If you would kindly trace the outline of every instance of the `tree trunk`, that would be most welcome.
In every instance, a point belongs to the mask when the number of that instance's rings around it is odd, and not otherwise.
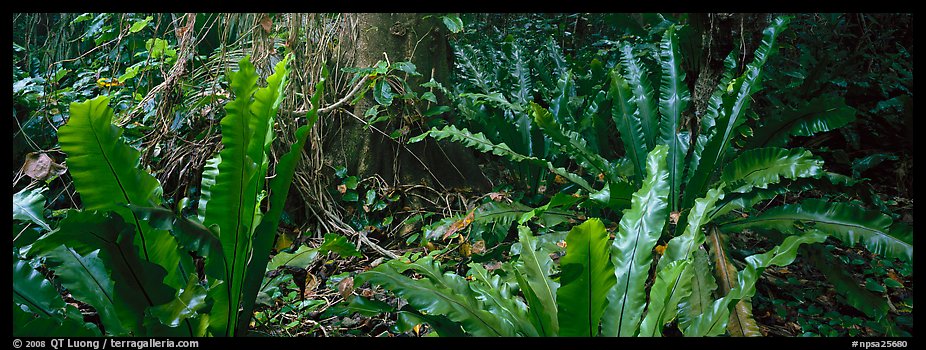
[[[439,190],[460,187],[469,187],[484,190],[488,188],[488,181],[479,169],[471,152],[455,144],[439,143],[430,139],[414,144],[404,144],[407,138],[421,133],[423,128],[396,111],[390,108],[391,120],[368,127],[353,116],[342,113],[334,119],[334,137],[329,138],[326,147],[334,165],[345,164],[350,174],[358,174],[362,177],[378,175],[391,185],[404,184],[423,184]],[[396,14],[366,13],[355,14],[360,32],[355,47],[355,67],[371,67],[381,60],[390,62],[411,61],[422,76],[407,76],[408,85],[419,94],[423,89],[419,85],[432,79],[449,87],[450,57],[445,29],[436,15],[425,19],[423,14]],[[353,107],[353,115],[362,118],[367,110],[376,103],[369,92]],[[397,129],[407,131],[403,137],[395,140],[387,135]]]

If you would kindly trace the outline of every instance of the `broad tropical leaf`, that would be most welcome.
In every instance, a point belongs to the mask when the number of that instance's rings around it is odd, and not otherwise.
[[[707,252],[703,249],[699,249],[693,253],[693,259],[691,263],[691,293],[688,298],[682,300],[679,304],[679,328],[684,334],[688,334],[688,329],[694,321],[710,308],[714,300],[713,293],[718,287],[712,273],[712,266]]]
[[[634,167],[634,183],[639,184],[644,180],[645,158],[647,146],[640,119],[636,114],[636,108],[635,99],[632,95],[631,89],[627,81],[620,74],[618,69],[611,70],[611,82],[609,92],[612,102],[612,117],[618,130],[626,155],[630,160]]]
[[[567,155],[588,171],[595,174],[603,174],[612,182],[623,182],[623,181],[612,168],[608,161],[590,149],[583,138],[579,134],[566,130],[562,129],[561,125],[556,122],[551,112],[537,104],[532,102],[530,106],[533,112],[534,120],[549,137],[562,148]]]
[[[648,152],[654,148],[655,144],[656,136],[658,132],[658,123],[659,115],[654,97],[654,91],[650,82],[649,72],[643,63],[635,54],[630,43],[624,43],[621,49],[622,54],[621,63],[624,70],[624,75],[631,88],[636,106],[635,115],[640,122],[646,147],[644,151]]]
[[[128,224],[118,215],[93,211],[81,211],[69,210],[65,218],[60,221],[58,229],[35,242],[28,253],[46,257],[51,263],[60,265],[66,276],[81,276],[98,282],[90,283],[73,282],[71,292],[77,299],[90,303],[100,302],[98,312],[114,311],[116,315],[101,315],[101,319],[118,318],[123,328],[132,335],[144,335],[147,331],[143,323],[145,312],[148,308],[171,302],[175,295],[175,290],[162,282],[167,272],[160,266],[146,261],[139,255],[139,249],[133,243],[135,236],[133,227]],[[51,253],[62,246],[70,248],[60,254]],[[100,264],[106,268],[105,274],[98,270]],[[74,260],[82,261],[88,265],[73,264]],[[72,252],[77,255],[72,258],[67,257]],[[108,296],[101,299],[99,295]]]
[[[824,132],[845,126],[855,120],[855,109],[846,105],[843,97],[831,95],[824,95],[806,102],[796,109],[786,111],[768,118],[761,127],[757,127],[755,135],[748,141],[747,148],[771,147],[784,147],[793,136],[810,136],[820,132]]]
[[[518,225],[519,241],[521,246],[519,259],[514,265],[519,286],[526,297],[532,320],[540,335],[551,336],[559,334],[559,329],[557,301],[557,291],[560,285],[548,277],[552,272],[553,263],[549,255],[537,251],[536,239],[531,233],[528,227]]]
[[[608,302],[607,295],[616,283],[613,266],[608,258],[609,252],[608,246],[609,234],[599,219],[591,219],[571,229],[566,238],[566,255],[560,259],[561,272],[560,277],[561,286],[557,291],[558,316],[561,336],[597,336],[599,332],[599,322]]]
[[[47,224],[43,215],[45,200],[43,192],[48,188],[44,187],[29,189],[24,189],[13,195],[13,220],[21,220],[30,221],[38,225],[47,231],[52,231],[51,227]]]
[[[355,284],[359,285],[368,281],[390,290],[398,296],[403,298],[416,309],[432,315],[443,315],[460,324],[469,333],[476,336],[516,336],[514,328],[506,327],[499,317],[485,310],[482,304],[478,302],[463,277],[449,272],[443,274],[439,264],[430,257],[424,257],[415,262],[396,260],[390,260],[371,270],[362,273],[355,277]],[[425,276],[421,279],[415,280],[401,274],[410,269]]]
[[[715,269],[714,271],[716,279],[720,285],[722,294],[724,295],[729,294],[736,284],[737,270],[730,260],[726,253],[726,245],[716,228],[712,228],[711,232],[708,238],[710,245]],[[758,327],[752,315],[751,301],[745,298],[736,302],[731,312],[729,321],[727,325],[727,329],[730,335],[738,337],[751,336],[762,336],[761,332]]]
[[[724,168],[720,181],[728,184],[729,192],[746,193],[754,188],[767,189],[769,184],[775,184],[780,182],[782,177],[793,180],[799,178],[811,177],[818,178],[824,174],[823,167],[823,161],[815,157],[809,151],[801,149],[759,148],[745,151]]]
[[[793,204],[772,208],[759,215],[725,224],[720,228],[726,232],[737,232],[747,228],[773,230],[790,234],[796,234],[802,231],[800,224],[835,237],[852,246],[860,243],[872,252],[891,258],[899,258],[913,261],[913,241],[912,230],[902,225],[892,225],[892,219],[877,211],[870,211],[848,203],[830,202],[818,199],[809,199],[797,204]]]
[[[660,62],[662,70],[662,80],[660,85],[659,104],[659,111],[661,115],[657,143],[668,146],[667,164],[668,164],[670,192],[668,199],[670,211],[679,211],[680,192],[685,164],[685,157],[688,151],[690,137],[684,137],[680,134],[682,114],[687,108],[690,97],[690,93],[684,80],[685,74],[680,67],[681,61],[677,36],[675,32],[676,27],[672,25],[667,29],[660,44]]]
[[[473,280],[470,286],[474,293],[477,300],[481,301],[485,306],[485,310],[498,316],[503,322],[508,324],[506,328],[510,327],[515,329],[518,335],[525,336],[539,336],[538,332],[528,316],[527,305],[518,298],[504,281],[497,275],[491,274],[479,263],[469,263],[470,270],[468,274]]]
[[[161,202],[161,188],[155,177],[139,169],[140,153],[122,140],[122,129],[112,125],[113,110],[108,106],[110,99],[104,95],[79,103],[71,103],[69,121],[58,130],[58,137],[62,151],[68,154],[67,163],[85,210],[112,210],[135,228],[138,238],[134,241],[142,250],[142,257],[146,260],[159,264],[168,271],[167,284],[178,289],[186,284],[187,271],[182,268],[181,259],[190,259],[181,255],[173,238],[166,231],[153,229],[137,218],[125,205],[156,206]]]
[[[63,311],[65,304],[58,292],[55,288],[44,276],[29,265],[28,261],[19,259],[14,254],[13,263],[13,301],[27,306],[32,312],[44,317],[59,319],[64,315]]]
[[[777,50],[776,41],[781,32],[787,27],[791,17],[782,16],[775,19],[772,25],[764,31],[762,42],[755,53],[753,62],[747,65],[746,70],[742,76],[732,81],[727,93],[722,96],[722,101],[716,121],[716,130],[709,132],[708,140],[700,156],[698,165],[687,185],[683,206],[690,206],[706,189],[714,173],[723,162],[732,146],[731,142],[738,128],[745,122],[746,114],[752,95],[761,90],[762,70],[768,59]]]
[[[640,326],[640,336],[661,336],[664,325],[675,319],[680,301],[688,298],[692,290],[692,281],[691,274],[687,271],[693,268],[688,260],[677,260],[658,270],[655,281],[650,291],[647,312]]]
[[[647,159],[647,176],[642,186],[633,196],[631,208],[625,211],[619,223],[619,230],[611,246],[611,258],[617,283],[608,293],[608,302],[602,322],[602,334],[606,336],[636,336],[644,308],[646,297],[644,287],[652,261],[652,250],[663,231],[668,217],[667,198],[669,192],[668,173],[665,161],[668,149],[665,145],[658,145],[650,152]]]
[[[683,330],[686,336],[712,336],[722,334],[726,331],[732,307],[737,301],[750,298],[755,294],[755,284],[764,269],[770,266],[785,266],[793,262],[801,245],[823,242],[827,236],[819,232],[814,231],[799,235],[786,237],[782,243],[765,253],[753,255],[746,258],[746,267],[736,275],[736,283],[728,294],[714,302],[698,317],[691,322],[689,326]]]
[[[555,167],[552,163],[539,158],[522,155],[513,151],[506,143],[494,144],[481,133],[472,134],[467,128],[461,130],[452,124],[441,129],[434,128],[424,133],[409,140],[409,143],[417,142],[428,136],[440,140],[449,138],[452,142],[458,142],[466,146],[484,153],[491,153],[495,155],[502,156],[514,162],[530,162],[547,168],[550,172],[561,176],[585,189],[590,192],[595,190],[583,178],[564,169]]]

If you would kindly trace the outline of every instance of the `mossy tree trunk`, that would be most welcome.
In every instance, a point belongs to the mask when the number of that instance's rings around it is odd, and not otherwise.
[[[488,182],[477,166],[472,152],[454,144],[438,143],[430,139],[414,144],[405,144],[405,140],[424,131],[421,121],[395,108],[389,108],[390,120],[369,127],[353,116],[363,118],[365,112],[376,103],[370,91],[352,108],[354,116],[340,112],[333,120],[334,134],[327,138],[326,152],[334,166],[345,165],[350,174],[358,174],[362,177],[378,175],[391,185],[400,184],[423,184],[439,190],[464,187],[486,190]],[[409,86],[419,94],[427,89],[419,86],[432,78],[445,86],[449,86],[451,56],[446,36],[446,29],[437,15],[394,13],[354,13],[360,32],[355,47],[355,67],[370,67],[385,59],[390,62],[411,61],[422,75],[406,77]],[[401,130],[404,136],[394,140],[389,134],[395,130]],[[423,105],[413,107],[422,112],[427,108]],[[446,103],[445,99],[438,102]]]

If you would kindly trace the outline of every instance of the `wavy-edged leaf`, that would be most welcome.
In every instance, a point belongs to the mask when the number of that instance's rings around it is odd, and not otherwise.
[[[43,192],[48,188],[44,187],[30,189],[26,188],[13,195],[13,209],[12,214],[14,220],[21,220],[30,221],[38,225],[47,231],[53,230],[46,222],[43,214],[45,202],[45,198]]]
[[[557,301],[557,291],[560,285],[548,277],[552,272],[553,262],[548,254],[537,251],[537,243],[529,228],[525,226],[518,226],[519,240],[521,246],[519,259],[514,265],[519,286],[526,297],[532,321],[541,336],[551,336],[559,334],[559,329]]]
[[[746,193],[754,188],[767,189],[769,184],[775,184],[780,182],[782,177],[793,180],[799,178],[811,177],[818,178],[824,174],[823,161],[817,158],[809,151],[801,149],[767,148],[745,150],[735,159],[725,167],[721,176],[721,181],[728,184],[729,192]]]
[[[200,222],[205,222],[205,213],[209,202],[212,196],[212,191],[211,189],[215,184],[219,171],[218,166],[222,161],[221,154],[218,154],[207,160],[204,166],[201,182],[200,196],[197,208],[197,220]]]
[[[68,305],[68,316],[60,319],[38,316],[21,308],[19,304],[14,303],[13,308],[13,317],[12,322],[13,326],[12,335],[16,337],[100,337],[102,332],[94,324],[84,322],[83,317],[75,307]]]
[[[675,33],[676,26],[672,25],[667,28],[661,41],[659,54],[662,71],[659,99],[659,111],[661,115],[659,126],[658,143],[669,146],[667,158],[670,185],[669,206],[669,211],[678,211],[680,188],[682,182],[686,156],[690,141],[679,136],[682,114],[687,108],[690,97],[690,93],[684,81],[686,75],[680,66],[681,60],[677,35]]]
[[[793,136],[810,136],[820,132],[824,132],[845,126],[855,120],[855,109],[846,105],[844,97],[832,95],[823,95],[806,102],[797,108],[785,111],[766,119],[762,125],[756,128],[756,134],[750,138],[746,147],[750,148],[769,147],[784,147]]]
[[[646,147],[645,151],[649,152],[655,145],[656,136],[658,132],[658,124],[659,114],[655,99],[655,94],[650,81],[649,71],[642,62],[635,54],[630,43],[624,43],[621,48],[621,64],[625,72],[624,76],[632,89],[633,97],[636,107],[634,114],[640,122]]]
[[[439,264],[430,257],[425,257],[414,262],[397,260],[388,261],[371,270],[362,273],[355,277],[355,284],[359,285],[368,282],[379,285],[406,300],[416,309],[431,315],[443,315],[458,323],[469,333],[476,336],[515,336],[514,328],[505,326],[498,316],[486,311],[473,294],[463,277],[449,272],[443,274]],[[417,280],[401,274],[411,269],[425,277]]]
[[[848,304],[878,322],[883,321],[888,314],[889,306],[886,299],[873,293],[862,286],[852,277],[840,263],[824,252],[822,248],[818,246],[807,246],[804,250],[805,254],[818,270],[823,273],[826,278],[833,286],[837,293],[843,296]]]
[[[770,266],[785,266],[793,262],[800,246],[804,244],[820,243],[826,239],[826,235],[819,232],[809,232],[804,234],[786,237],[783,242],[765,253],[753,255],[746,258],[746,267],[738,273],[735,286],[723,297],[713,302],[699,317],[694,320],[686,330],[685,336],[712,336],[722,334],[726,330],[731,311],[732,303],[752,297],[755,293],[755,284],[764,269]]]
[[[704,313],[711,305],[714,300],[713,293],[718,287],[715,279],[712,273],[712,266],[708,254],[702,247],[694,252],[691,267],[691,293],[688,298],[684,298],[679,304],[679,327],[684,334],[688,334],[688,329],[694,321]]]
[[[619,223],[619,229],[611,247],[611,258],[617,283],[608,293],[608,302],[602,322],[602,334],[606,336],[636,336],[644,308],[646,295],[644,288],[652,260],[652,250],[663,231],[668,217],[667,198],[669,192],[668,173],[665,161],[668,149],[665,145],[658,145],[650,152],[647,159],[647,176],[641,188],[633,195],[631,208],[625,211]]]
[[[208,229],[198,222],[184,218],[167,209],[129,205],[129,207],[138,218],[145,221],[156,229],[166,230],[172,234],[181,248],[189,252],[194,252],[197,256],[205,258],[205,274],[214,279],[221,279],[225,277],[225,270],[226,262],[221,243],[217,237]]]
[[[694,204],[690,209],[687,216],[684,221],[679,221],[679,227],[685,227],[682,234],[673,238],[668,242],[665,250],[657,265],[657,270],[672,262],[682,260],[687,260],[704,244],[705,238],[701,228],[711,221],[707,214],[712,210],[718,201],[724,198],[724,194],[720,188],[709,190],[705,197],[697,199]]]
[[[65,304],[55,287],[44,276],[29,265],[28,261],[19,259],[14,254],[13,263],[13,301],[19,303],[26,305],[32,312],[44,317],[59,319],[63,317]]]
[[[664,325],[675,319],[680,301],[688,298],[692,291],[692,276],[688,272],[692,267],[687,260],[678,260],[666,265],[657,271],[655,281],[650,291],[647,312],[640,326],[640,336],[661,336]]]
[[[729,294],[736,284],[737,280],[737,270],[730,260],[726,253],[726,245],[716,228],[713,228],[711,233],[708,238],[710,244],[715,276],[721,288],[721,293],[725,295]],[[737,301],[730,314],[729,320],[727,324],[727,329],[730,335],[739,337],[750,336],[760,336],[762,335],[752,315],[751,308],[751,303],[746,297]]]
[[[417,142],[428,136],[440,140],[449,138],[452,142],[457,142],[481,152],[502,156],[514,162],[530,162],[545,167],[555,174],[559,175],[572,182],[589,191],[594,191],[587,181],[577,175],[567,171],[563,168],[558,168],[548,161],[539,158],[522,155],[513,151],[506,143],[494,144],[481,133],[472,134],[467,128],[461,130],[452,124],[441,129],[434,128],[424,133],[409,140],[409,143]]]
[[[475,294],[476,298],[482,302],[486,311],[499,316],[502,322],[508,323],[507,327],[514,328],[519,336],[539,336],[538,332],[528,316],[527,307],[510,289],[508,284],[503,281],[498,275],[491,274],[479,263],[469,263],[470,269],[468,275],[474,279],[469,285]]]
[[[603,173],[610,182],[623,182],[612,169],[608,161],[590,149],[588,147],[581,135],[571,131],[565,130],[555,121],[551,112],[536,103],[531,102],[531,108],[533,112],[534,120],[541,128],[543,132],[562,148],[567,155],[574,160],[581,166],[593,174],[598,174]]]
[[[611,70],[611,82],[609,90],[609,94],[612,100],[612,117],[618,130],[627,157],[634,166],[634,183],[639,184],[643,181],[645,164],[646,151],[647,147],[640,119],[636,114],[636,108],[635,99],[632,95],[631,89],[627,81],[620,74],[618,69]]]
[[[319,248],[309,248],[308,246],[302,245],[294,253],[281,252],[275,255],[269,262],[267,266],[267,270],[275,270],[282,266],[289,266],[302,268],[306,268],[313,262],[314,262],[319,252]]]
[[[608,258],[609,252],[608,246],[609,236],[601,220],[593,218],[571,229],[567,235],[566,255],[560,258],[561,275],[560,280],[561,285],[557,290],[558,316],[561,336],[597,336],[599,332],[599,322],[608,302],[607,295],[616,283],[613,266]]]
[[[710,97],[705,114],[699,118],[699,132],[695,140],[687,159],[688,164],[685,170],[685,176],[683,183],[687,185],[699,167],[701,155],[711,135],[716,132],[715,126],[716,120],[720,115],[723,104],[723,98],[726,94],[726,89],[729,85],[731,81],[738,62],[738,50],[732,50],[724,60],[724,70],[717,87]]]
[[[178,291],[178,295],[171,302],[151,308],[149,312],[163,324],[172,327],[178,327],[184,320],[194,318],[198,316],[197,312],[203,309],[206,305],[207,289],[199,283],[197,276],[193,275],[188,278],[188,284],[185,288]],[[205,336],[204,329],[197,329],[193,336]]]
[[[773,22],[763,33],[762,42],[755,52],[754,59],[747,67],[742,76],[732,81],[727,89],[728,93],[723,95],[716,122],[715,130],[709,133],[708,140],[699,158],[699,163],[687,185],[683,206],[688,206],[705,191],[715,172],[726,158],[728,151],[732,149],[731,142],[737,130],[746,121],[746,111],[749,107],[752,95],[761,90],[762,74],[763,68],[769,57],[776,52],[776,41],[781,32],[787,27],[791,17],[783,16],[776,18]]]
[[[97,312],[104,327],[109,335],[126,336],[131,330],[124,327],[119,317],[118,308],[125,307],[118,300],[114,300],[114,291],[115,283],[104,263],[98,256],[99,251],[94,251],[82,256],[72,249],[60,246],[44,254],[50,266],[58,277],[63,287],[67,288],[73,297],[93,307]]]
[[[70,290],[78,299],[92,302],[97,299],[96,294],[112,295],[110,299],[114,304],[113,309],[122,326],[131,334],[136,336],[145,334],[145,329],[142,324],[146,309],[170,302],[175,294],[175,290],[162,282],[167,272],[161,266],[148,262],[141,258],[137,248],[133,243],[135,236],[133,227],[128,224],[118,215],[93,211],[81,211],[69,210],[65,218],[60,221],[58,229],[35,242],[30,250],[30,254],[45,256],[47,260],[64,268],[73,268],[75,275],[94,276],[102,276],[96,272],[85,274],[76,269],[82,268],[72,264],[64,265],[67,261],[59,255],[49,253],[64,245],[83,258],[95,252],[97,257],[107,269],[107,274],[113,282],[113,288],[111,293],[106,290],[108,283],[88,283],[81,286],[88,288]],[[106,312],[104,307],[100,312]]]
[[[515,41],[503,43],[502,48],[507,57],[510,65],[510,73],[516,84],[516,88],[513,96],[518,104],[525,105],[533,99],[530,70],[528,65],[529,60],[525,55],[524,48]]]
[[[135,227],[138,238],[135,242],[142,250],[142,256],[145,260],[161,264],[168,272],[166,283],[176,288],[185,285],[186,272],[181,265],[181,256],[175,241],[166,231],[152,229],[144,222],[139,220],[125,205],[156,206],[161,202],[161,187],[155,177],[139,169],[140,153],[121,139],[122,129],[111,124],[113,111],[108,105],[110,99],[104,95],[79,103],[75,102],[70,105],[70,117],[67,123],[58,130],[58,137],[62,151],[68,154],[68,166],[85,210],[110,210],[115,212],[127,222]]]
[[[600,207],[608,208],[615,211],[619,211],[630,207],[631,203],[632,195],[634,191],[634,185],[627,182],[609,182],[600,190],[595,192],[589,193],[589,197],[590,201],[585,203],[590,203]]]
[[[726,232],[736,232],[747,228],[773,230],[785,233],[796,234],[803,230],[798,225],[806,225],[839,239],[851,246],[860,243],[873,253],[892,258],[899,258],[912,261],[913,253],[913,241],[912,230],[902,225],[892,225],[892,218],[877,211],[870,211],[849,203],[829,202],[819,199],[808,199],[800,203],[781,206],[770,209],[759,215],[728,223],[720,227]]]

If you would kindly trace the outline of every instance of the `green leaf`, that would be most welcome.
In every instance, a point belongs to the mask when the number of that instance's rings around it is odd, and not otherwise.
[[[531,322],[527,312],[528,306],[522,302],[502,279],[497,274],[491,274],[479,263],[470,263],[468,275],[474,280],[469,284],[477,299],[483,303],[486,311],[499,316],[502,322],[506,323],[505,328],[514,328],[519,336],[539,336],[538,331]]]
[[[48,337],[97,337],[101,336],[100,330],[93,324],[84,322],[83,317],[77,309],[72,306],[67,307],[72,310],[66,318],[58,319],[40,316],[37,317],[33,314],[20,308],[20,305],[14,303],[13,308],[13,331],[12,333],[14,337],[42,337],[48,339]]]
[[[282,96],[288,73],[287,64],[292,56],[287,56],[275,66],[275,72],[268,78],[266,87],[258,89],[256,85],[258,77],[254,67],[247,56],[239,62],[239,71],[230,73],[229,81],[236,98],[225,105],[226,116],[221,120],[223,149],[220,153],[221,161],[217,167],[218,173],[215,177],[215,184],[209,187],[211,197],[204,215],[203,225],[216,228],[227,265],[223,284],[210,290],[210,296],[215,299],[210,320],[210,331],[214,334],[233,335],[236,325],[240,328],[238,310],[243,307],[246,320],[251,314],[249,308],[253,303],[261,279],[254,274],[263,275],[267,259],[261,256],[269,254],[278,221],[272,223],[272,230],[256,231],[262,216],[258,206],[269,164],[268,152],[274,136],[272,127]],[[249,263],[253,257],[262,263]],[[251,282],[245,283],[246,278]]]
[[[685,227],[682,234],[671,239],[668,243],[661,259],[659,260],[657,270],[664,268],[667,264],[681,260],[687,260],[705,243],[705,237],[701,229],[701,227],[707,224],[711,219],[706,215],[713,209],[718,200],[722,199],[724,195],[720,189],[711,189],[704,198],[697,199],[691,208],[684,222],[679,221],[679,227]]]
[[[64,218],[59,223],[59,228],[33,244],[30,253],[46,257],[46,261],[61,266],[56,269],[70,270],[60,272],[66,276],[82,276],[93,283],[74,282],[71,292],[75,297],[86,302],[112,302],[113,306],[101,305],[98,311],[102,313],[114,310],[115,316],[101,316],[101,319],[118,318],[122,327],[132,335],[146,335],[143,322],[146,309],[170,302],[176,291],[163,282],[167,273],[163,267],[143,260],[133,242],[135,237],[133,227],[126,223],[121,216],[108,213],[69,210]],[[71,249],[52,252],[64,245]],[[106,268],[105,274],[98,270],[99,264]],[[91,255],[96,251],[96,259]]]
[[[886,299],[879,295],[873,294],[860,285],[832,255],[828,254],[821,248],[817,246],[808,246],[804,248],[806,255],[818,270],[823,273],[829,283],[831,283],[836,291],[845,298],[846,303],[870,317],[874,320],[880,322],[886,321],[889,309],[889,306]],[[889,280],[896,282],[892,279],[886,277],[885,282]]]
[[[211,278],[218,279],[224,278],[226,262],[221,243],[217,237],[208,229],[198,222],[184,218],[164,208],[139,207],[134,205],[128,206],[137,217],[159,230],[166,230],[173,235],[180,247],[186,252],[195,252],[197,256],[205,258],[205,274]]]
[[[684,80],[686,75],[682,70],[678,39],[673,25],[667,29],[660,44],[660,62],[663,74],[660,86],[659,103],[660,118],[658,143],[669,146],[667,160],[669,175],[670,193],[668,198],[670,211],[679,211],[680,189],[682,182],[685,163],[685,157],[688,151],[689,139],[681,137],[681,119],[690,99],[690,93]]]
[[[377,79],[375,83],[373,93],[375,101],[379,104],[385,106],[389,106],[393,103],[394,94],[390,85],[385,78],[381,79]]]
[[[162,190],[155,177],[139,169],[140,153],[121,139],[122,129],[112,125],[113,110],[109,106],[109,97],[102,96],[80,103],[71,103],[69,121],[59,129],[58,136],[62,151],[68,154],[67,163],[85,210],[112,210],[134,227],[137,235],[136,243],[142,250],[142,256],[145,260],[157,263],[170,272],[166,283],[176,288],[183,287],[188,272],[178,268],[181,258],[176,242],[166,231],[153,229],[146,223],[138,219],[125,204],[154,207],[160,204]]]
[[[485,310],[482,304],[475,297],[463,277],[449,272],[443,273],[439,264],[430,257],[425,257],[414,262],[397,260],[390,260],[371,270],[362,273],[355,277],[355,285],[361,285],[366,282],[382,286],[404,299],[416,309],[431,315],[443,315],[460,324],[469,333],[476,336],[515,336],[514,328],[504,327],[499,317]],[[402,274],[410,268],[425,277],[416,281]]]
[[[745,151],[724,168],[721,178],[721,181],[729,185],[730,192],[745,193],[755,188],[767,189],[769,184],[776,184],[780,182],[782,177],[793,180],[808,177],[819,178],[824,174],[823,161],[815,157],[808,151],[802,149],[760,148]]]
[[[451,33],[458,33],[464,29],[464,25],[462,21],[459,16],[460,15],[454,14],[443,16],[440,17],[447,28]]]
[[[373,300],[357,295],[352,295],[348,297],[347,311],[352,312],[357,312],[364,316],[371,317],[386,313],[395,311],[396,308],[384,302],[377,300]]]
[[[438,140],[450,138],[454,142],[462,143],[463,145],[484,153],[491,153],[495,155],[502,156],[514,162],[526,162],[536,164],[545,167],[551,172],[561,176],[570,181],[591,192],[595,190],[584,179],[577,175],[569,172],[563,168],[557,168],[553,164],[546,160],[535,157],[526,156],[513,151],[509,146],[504,143],[496,144],[487,139],[482,133],[473,134],[466,128],[459,130],[452,124],[441,129],[433,128],[424,134],[417,136],[408,142],[419,141],[428,135]]]
[[[687,272],[694,267],[689,265],[689,260],[678,260],[668,264],[657,271],[655,281],[650,291],[647,312],[640,326],[640,336],[661,336],[664,325],[675,319],[680,301],[688,298],[692,290],[692,281],[691,274]]]
[[[560,336],[597,336],[599,332],[599,322],[608,302],[607,295],[615,284],[614,266],[608,258],[608,245],[609,235],[599,219],[591,219],[575,227],[567,235],[566,255],[560,259],[561,270],[560,279],[561,286],[557,290],[557,303],[559,311]]]
[[[589,203],[599,205],[597,206],[608,208],[615,211],[619,211],[630,207],[632,195],[635,189],[632,184],[625,182],[609,182],[600,190],[589,194]]]
[[[634,115],[640,122],[643,137],[646,146],[644,150],[648,152],[654,148],[656,139],[659,115],[656,104],[654,91],[650,82],[650,73],[643,63],[633,52],[633,46],[629,43],[624,43],[621,48],[621,64],[624,69],[626,79],[631,88],[636,108]]]
[[[176,327],[180,325],[183,320],[196,317],[198,311],[202,310],[206,305],[207,289],[200,285],[198,280],[194,274],[188,280],[188,285],[183,289],[179,291],[179,295],[169,303],[157,306],[150,309],[151,315],[157,318],[161,323],[171,327]],[[201,333],[194,336],[204,336],[205,334]]]
[[[17,303],[21,303],[27,306],[33,312],[45,317],[49,317],[55,319],[61,319],[64,315],[63,311],[65,304],[55,287],[39,272],[34,269],[29,265],[28,261],[19,259],[14,254],[13,261],[13,301]]]
[[[72,249],[60,246],[44,254],[64,287],[67,288],[73,297],[93,307],[97,312],[104,327],[109,335],[127,336],[131,330],[124,327],[119,317],[119,308],[124,307],[118,300],[114,300],[114,281],[104,263],[98,256],[99,251],[94,251],[82,256]]]
[[[543,132],[562,148],[568,156],[576,161],[581,166],[593,174],[603,173],[610,182],[624,182],[611,167],[608,161],[590,149],[588,147],[582,136],[577,133],[563,129],[554,119],[552,113],[538,104],[531,102],[530,105],[533,112],[534,120],[541,128]]]
[[[412,76],[421,76],[421,74],[417,72],[417,66],[411,62],[405,61],[401,62],[396,62],[392,64],[392,68],[400,70]]]
[[[875,280],[867,277],[865,286],[868,290],[879,293],[885,293],[887,292],[886,288],[879,283]]]
[[[762,42],[755,52],[754,60],[749,64],[741,77],[733,80],[730,84],[729,92],[723,95],[717,117],[715,129],[710,132],[699,161],[697,167],[687,185],[683,207],[690,206],[696,198],[700,197],[707,187],[714,173],[724,161],[728,151],[732,151],[732,140],[736,131],[746,120],[745,116],[751,102],[751,96],[761,90],[763,68],[769,57],[777,51],[776,41],[780,34],[787,26],[791,17],[783,16],[776,18],[773,22],[763,33]]]
[[[44,187],[39,187],[31,189],[25,188],[13,195],[13,220],[19,220],[30,221],[38,225],[47,231],[53,230],[46,222],[43,214],[45,202],[45,198],[43,192],[48,188]]]
[[[327,233],[324,237],[324,242],[317,248],[322,252],[331,251],[343,257],[361,257],[361,254],[353,243],[348,242],[346,237],[335,233]]]
[[[860,178],[862,172],[872,168],[887,160],[896,160],[899,158],[895,155],[890,153],[875,153],[852,161],[852,176],[855,178]]]
[[[770,266],[788,266],[795,258],[799,247],[803,244],[820,243],[826,239],[826,235],[818,232],[809,232],[802,235],[786,237],[780,245],[774,247],[766,253],[746,257],[746,267],[737,274],[736,284],[727,295],[715,301],[698,318],[693,321],[686,331],[685,336],[706,336],[722,334],[726,330],[732,306],[738,301],[752,297],[755,293],[755,284],[764,269]]]
[[[519,259],[514,265],[519,286],[527,298],[531,319],[540,335],[551,336],[559,334],[557,299],[557,291],[560,284],[550,279],[549,276],[552,272],[553,263],[549,255],[537,251],[537,242],[528,227],[519,225],[518,228],[521,247]]]
[[[275,270],[282,266],[290,266],[302,268],[307,268],[316,258],[319,252],[319,248],[310,248],[302,244],[294,253],[281,252],[275,255],[269,262],[267,266],[267,270]]]
[[[699,249],[694,252],[691,264],[691,293],[688,298],[683,299],[679,304],[679,327],[687,336],[689,327],[709,308],[714,300],[713,293],[718,287],[711,271],[712,267],[707,253],[704,249]]]
[[[846,105],[844,97],[833,95],[823,95],[806,102],[797,108],[785,111],[768,118],[761,126],[756,128],[756,133],[749,141],[746,147],[750,148],[767,147],[784,147],[793,136],[811,136],[817,133],[829,131],[845,126],[855,120],[856,109]]]
[[[740,232],[743,228],[773,230],[794,235],[802,231],[797,225],[806,224],[815,229],[839,239],[851,246],[860,243],[872,252],[890,258],[899,258],[912,261],[913,253],[913,244],[912,229],[900,224],[892,226],[892,218],[877,211],[870,211],[848,203],[830,202],[818,199],[808,199],[798,204],[793,204],[776,207],[758,215],[726,224],[720,227],[726,232]]]
[[[346,178],[344,183],[347,188],[351,190],[353,190],[357,188],[359,181],[358,177],[356,176],[350,176]]]
[[[618,69],[611,70],[611,82],[609,94],[612,99],[612,117],[619,132],[621,141],[623,143],[626,155],[630,160],[634,167],[634,183],[639,184],[643,181],[645,165],[645,156],[647,147],[640,119],[636,114],[636,108],[635,99],[632,95],[631,89],[628,83],[620,74]]]
[[[446,106],[436,106],[429,108],[427,111],[422,114],[425,117],[429,117],[438,115],[451,111],[450,107]]]
[[[136,33],[144,29],[153,18],[154,17],[148,16],[143,20],[141,20],[134,23],[133,24],[130,28],[129,32],[132,33]]]
[[[619,229],[611,247],[611,258],[617,283],[608,293],[608,303],[602,323],[602,334],[606,336],[633,336],[637,334],[646,299],[644,287],[652,261],[652,250],[663,231],[668,217],[667,198],[669,191],[668,172],[665,160],[669,148],[664,145],[658,145],[647,156],[647,176],[641,188],[633,195],[631,208],[625,211],[619,223]]]

